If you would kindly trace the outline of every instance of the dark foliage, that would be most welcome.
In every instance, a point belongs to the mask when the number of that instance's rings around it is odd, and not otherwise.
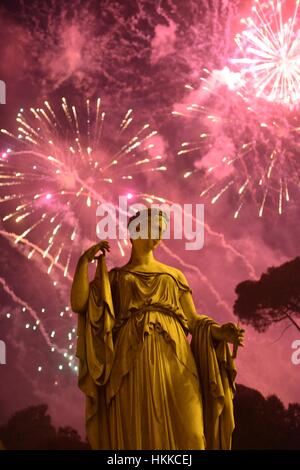
[[[15,413],[4,426],[0,427],[0,441],[2,441],[6,449],[11,450],[79,450],[88,449],[88,444],[82,441],[77,431],[69,427],[60,427],[57,431],[51,422],[51,418],[47,413],[48,407],[45,403],[41,405],[30,407]]]
[[[273,395],[265,398],[258,391],[238,384],[235,400],[235,415],[236,427],[233,437],[233,449],[300,449],[300,403],[290,404],[286,409],[277,396]],[[51,423],[51,417],[47,414],[48,406],[44,404],[22,410],[14,414],[5,425],[0,428],[0,442],[2,441],[6,449],[13,450],[31,449],[38,450],[82,450],[89,449],[88,443],[82,442],[76,430],[69,427],[64,427],[56,430]]]
[[[240,318],[243,323],[250,324],[258,331],[262,332],[266,331],[271,324],[286,320],[290,321],[300,332],[300,328],[296,319],[300,317],[300,256],[290,261],[285,263],[280,266],[269,268],[261,277],[258,281],[252,281],[248,280],[238,284],[235,291],[238,296],[234,305],[234,313]]]
[[[300,449],[300,403],[291,404],[286,408],[275,394],[266,398],[258,391],[242,385],[238,385],[235,401],[235,415],[236,427],[233,437],[233,449],[237,450],[252,449],[250,450],[260,449],[273,450],[271,449],[283,450]]]

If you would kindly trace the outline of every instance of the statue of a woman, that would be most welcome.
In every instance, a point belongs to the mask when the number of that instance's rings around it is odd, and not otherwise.
[[[232,401],[235,390],[234,382],[236,373],[228,342],[242,346],[243,331],[232,323],[220,326],[210,317],[196,313],[191,290],[185,277],[181,271],[157,261],[152,253],[160,242],[166,219],[164,212],[147,209],[130,218],[129,225],[138,217],[146,216],[149,228],[154,221],[158,226],[158,237],[131,237],[132,248],[130,262],[107,272],[104,255],[109,249],[108,241],[102,241],[86,251],[79,260],[72,285],[71,298],[72,309],[79,314],[77,355],[80,361],[79,386],[86,396],[86,422],[87,436],[92,449],[137,450],[162,450],[230,449],[234,422]],[[88,282],[88,265],[101,250],[94,281]],[[189,332],[193,336],[190,344],[187,338]]]

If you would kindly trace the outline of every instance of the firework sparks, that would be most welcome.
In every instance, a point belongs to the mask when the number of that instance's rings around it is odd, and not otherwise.
[[[257,97],[261,97],[273,102],[293,106],[299,103],[300,99],[300,45],[299,22],[299,0],[294,1],[294,10],[291,16],[285,20],[285,14],[292,2],[284,2],[277,0],[266,2],[260,2],[256,0],[252,10],[253,15],[240,21],[247,27],[244,31],[236,36],[236,41],[242,53],[242,57],[232,59],[232,63],[240,65],[242,75],[253,87]]]
[[[199,129],[197,139],[183,142],[178,152],[178,156],[192,161],[192,166],[182,174],[184,178],[198,177],[204,187],[199,196],[209,198],[213,205],[228,193],[234,193],[236,202],[234,218],[238,217],[243,207],[250,202],[254,202],[258,207],[258,215],[262,217],[266,207],[277,206],[278,213],[282,214],[285,206],[299,189],[300,164],[297,155],[300,147],[299,132],[299,118],[296,112],[287,107],[261,100],[248,93],[243,81],[238,84],[235,73],[232,77],[227,68],[223,71],[215,71],[211,73],[204,68],[200,87],[189,85],[185,88],[190,90],[193,103],[186,105],[185,109],[175,110],[173,115],[196,122]]]
[[[27,239],[42,248],[44,258],[51,254],[51,262],[48,268],[48,274],[57,264],[64,265],[64,276],[67,276],[72,254],[80,245],[81,240],[84,236],[94,238],[95,234],[87,233],[86,227],[91,228],[91,221],[95,221],[96,207],[102,202],[112,202],[112,188],[120,194],[128,194],[133,197],[132,190],[138,195],[138,186],[134,178],[155,171],[163,171],[167,168],[161,164],[162,156],[156,154],[155,145],[156,131],[151,129],[150,123],[137,128],[134,118],[133,112],[130,108],[121,122],[119,129],[111,129],[107,123],[108,132],[105,132],[106,116],[99,97],[94,110],[87,99],[84,113],[79,113],[75,106],[70,106],[66,99],[62,98],[61,107],[57,110],[46,100],[43,108],[31,109],[27,115],[22,109],[17,115],[18,133],[14,134],[2,128],[1,133],[11,139],[15,143],[14,150],[10,148],[3,152],[0,164],[0,201],[5,213],[2,217],[8,231],[18,233],[15,244]],[[34,248],[29,257],[34,256]],[[119,242],[120,251],[124,253]]]

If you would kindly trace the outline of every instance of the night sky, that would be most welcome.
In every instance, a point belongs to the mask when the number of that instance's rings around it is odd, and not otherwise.
[[[67,129],[60,103],[63,96],[71,106],[76,105],[82,142],[86,145],[86,99],[90,100],[93,120],[97,98],[101,96],[101,107],[106,113],[100,144],[95,151],[95,159],[107,161],[148,122],[149,129],[158,131],[148,140],[152,145],[147,151],[151,161],[133,166],[128,158],[138,161],[145,159],[145,148],[133,149],[115,165],[106,165],[102,176],[83,163],[71,163],[69,175],[53,176],[45,162],[34,172],[35,155],[7,155],[7,149],[20,150],[20,142],[0,133],[1,174],[25,172],[18,185],[0,185],[1,220],[19,205],[32,202],[35,194],[47,195],[27,207],[29,214],[18,222],[12,217],[0,222],[1,263],[0,280],[0,339],[6,342],[8,364],[0,366],[0,425],[17,410],[33,404],[47,403],[56,425],[70,425],[84,433],[84,397],[77,388],[75,349],[76,343],[76,314],[72,314],[69,303],[70,284],[78,256],[96,240],[94,194],[100,194],[105,201],[116,204],[119,196],[130,195],[130,202],[146,202],[146,194],[182,204],[205,203],[205,241],[202,251],[186,251],[182,240],[167,240],[157,250],[158,260],[183,270],[191,286],[198,312],[212,316],[219,322],[237,321],[232,312],[235,299],[235,285],[247,279],[256,279],[271,266],[276,266],[299,255],[299,139],[291,130],[298,118],[297,106],[292,111],[267,102],[259,106],[253,97],[252,113],[228,85],[224,69],[238,53],[234,37],[242,28],[239,18],[250,13],[252,1],[200,0],[52,1],[47,2],[5,1],[0,2],[0,79],[6,82],[6,105],[0,105],[0,127],[18,135],[15,119],[20,109],[30,114],[30,108],[40,108],[47,99]],[[291,363],[292,342],[300,337],[292,326],[280,337],[287,324],[281,323],[260,334],[247,325],[245,347],[237,353],[238,381],[267,395],[274,393],[286,404],[299,401],[299,367]],[[287,157],[267,180],[268,189],[263,212],[259,215],[265,192],[253,185],[244,198],[239,198],[238,190],[248,177],[254,182],[262,168],[267,168],[266,156],[274,146]],[[30,242],[15,243],[17,236],[39,220],[44,211],[62,222],[49,253],[52,257],[42,256],[56,223],[48,219],[23,237]],[[208,171],[225,157],[232,158],[249,142],[254,142],[255,149],[245,164]],[[129,246],[112,241],[107,263],[109,267],[124,264],[129,258]],[[56,136],[62,155],[74,138],[73,131],[62,129]],[[133,109],[134,120],[129,129],[120,133],[120,124],[129,109]],[[76,197],[78,175],[91,189],[92,203],[86,191]],[[289,188],[289,199],[278,209],[281,186]],[[194,152],[178,156],[185,142],[191,143]],[[210,88],[209,98],[203,96],[203,77]],[[212,200],[231,180],[230,187],[212,204]],[[187,109],[194,103],[205,108],[195,113]],[[70,192],[69,198],[57,196],[57,190]],[[59,252],[60,257],[49,272],[49,266]],[[16,195],[12,200],[2,202],[5,195]],[[270,125],[270,131],[257,123],[262,121]],[[75,240],[71,239],[72,227],[77,229]],[[211,192],[203,193],[209,185],[214,185]],[[206,119],[210,115],[218,116],[220,120]],[[130,171],[134,178],[123,178]],[[238,217],[233,217],[242,203]],[[48,153],[46,144],[40,151]],[[63,269],[69,261],[67,274]],[[16,180],[2,178],[2,182]]]

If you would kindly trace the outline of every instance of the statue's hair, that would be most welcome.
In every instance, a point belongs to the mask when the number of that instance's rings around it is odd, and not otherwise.
[[[159,216],[163,218],[167,225],[168,221],[169,223],[169,218],[166,212],[165,212],[158,208],[154,207],[153,208],[149,207],[148,208],[138,211],[133,215],[129,218],[128,225],[127,224],[128,229],[131,223],[131,222],[137,218],[140,217],[141,220],[145,218],[150,218],[154,216]]]

